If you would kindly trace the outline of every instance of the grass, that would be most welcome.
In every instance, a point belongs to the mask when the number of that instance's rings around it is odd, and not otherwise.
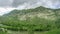
[[[34,31],[34,34],[60,34],[60,29],[53,29],[55,30],[45,31]],[[28,34],[28,31],[13,31],[9,30],[8,32],[10,32],[10,34]]]
[[[60,34],[60,29],[55,29],[51,31],[47,31],[49,32],[45,34]]]
[[[10,32],[10,34],[28,34],[28,31],[13,31],[9,30],[8,32]],[[38,31],[34,31],[34,34],[44,34],[48,32],[46,31],[42,32]]]
[[[53,29],[55,30],[45,31],[34,31],[34,34],[60,34],[60,29]],[[10,34],[28,34],[28,31],[14,31],[8,30],[8,33]],[[3,32],[0,32],[0,34],[8,34],[4,32]]]
[[[0,34],[9,34],[6,32],[1,32],[0,30]]]

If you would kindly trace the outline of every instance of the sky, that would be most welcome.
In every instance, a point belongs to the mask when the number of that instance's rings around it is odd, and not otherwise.
[[[10,12],[11,11],[15,9],[21,10],[24,9],[28,9],[37,7],[42,6],[49,8],[56,9],[60,8],[60,0],[0,0],[0,15],[3,15]]]

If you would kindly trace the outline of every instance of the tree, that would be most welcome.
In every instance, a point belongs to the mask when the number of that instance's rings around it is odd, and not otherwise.
[[[60,29],[60,13],[59,15],[60,11],[60,10],[57,9],[57,10],[52,11],[55,13],[56,19],[55,23],[58,29],[59,27]]]

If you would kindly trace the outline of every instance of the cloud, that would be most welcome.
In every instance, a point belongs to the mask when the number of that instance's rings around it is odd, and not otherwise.
[[[26,9],[34,8],[39,6],[43,6],[49,8],[55,9],[60,8],[60,0],[0,0],[0,15],[2,15],[8,13],[12,10],[17,9],[19,10]]]
[[[59,8],[60,7],[60,0],[0,0],[0,7],[7,7],[8,5],[9,7],[18,7],[18,6],[20,7],[22,5],[24,4],[24,7],[26,5],[26,6],[28,5],[28,6],[31,6],[31,7],[34,6],[35,7],[35,6],[38,6],[38,4],[49,8]],[[37,4],[37,3],[39,3]],[[20,5],[20,6],[19,6]]]
[[[13,1],[11,0],[0,0],[0,7],[4,7],[11,6],[11,5]]]
[[[22,3],[21,0],[20,0],[20,2],[18,2],[19,0],[17,0],[17,2],[15,2],[15,4],[17,7],[22,7],[23,8],[24,7],[24,8],[32,8],[32,7],[43,6],[48,8],[57,9],[57,8],[60,8],[60,0],[22,0]],[[24,2],[24,1],[26,1]],[[22,6],[24,6],[22,7]],[[17,3],[18,2],[18,3]],[[16,4],[17,4],[17,5]]]
[[[0,14],[1,16],[7,13],[12,12],[10,11],[16,9],[14,8],[9,8],[11,7],[4,8],[0,7]]]
[[[42,0],[42,5],[47,7],[48,8],[54,8],[52,9],[60,8],[60,0],[44,0],[46,1]]]

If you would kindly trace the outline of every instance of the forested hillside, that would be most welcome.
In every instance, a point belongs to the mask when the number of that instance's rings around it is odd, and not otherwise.
[[[0,16],[0,25],[1,23],[0,27],[3,28],[10,30],[17,31],[31,31],[29,30],[36,31],[49,31],[55,29],[59,29],[60,27],[60,9],[53,9],[47,8],[40,6],[42,7],[38,7],[34,9],[28,9],[20,10],[16,10],[16,9],[7,14],[6,14],[2,16]],[[1,26],[2,25],[4,26]]]

